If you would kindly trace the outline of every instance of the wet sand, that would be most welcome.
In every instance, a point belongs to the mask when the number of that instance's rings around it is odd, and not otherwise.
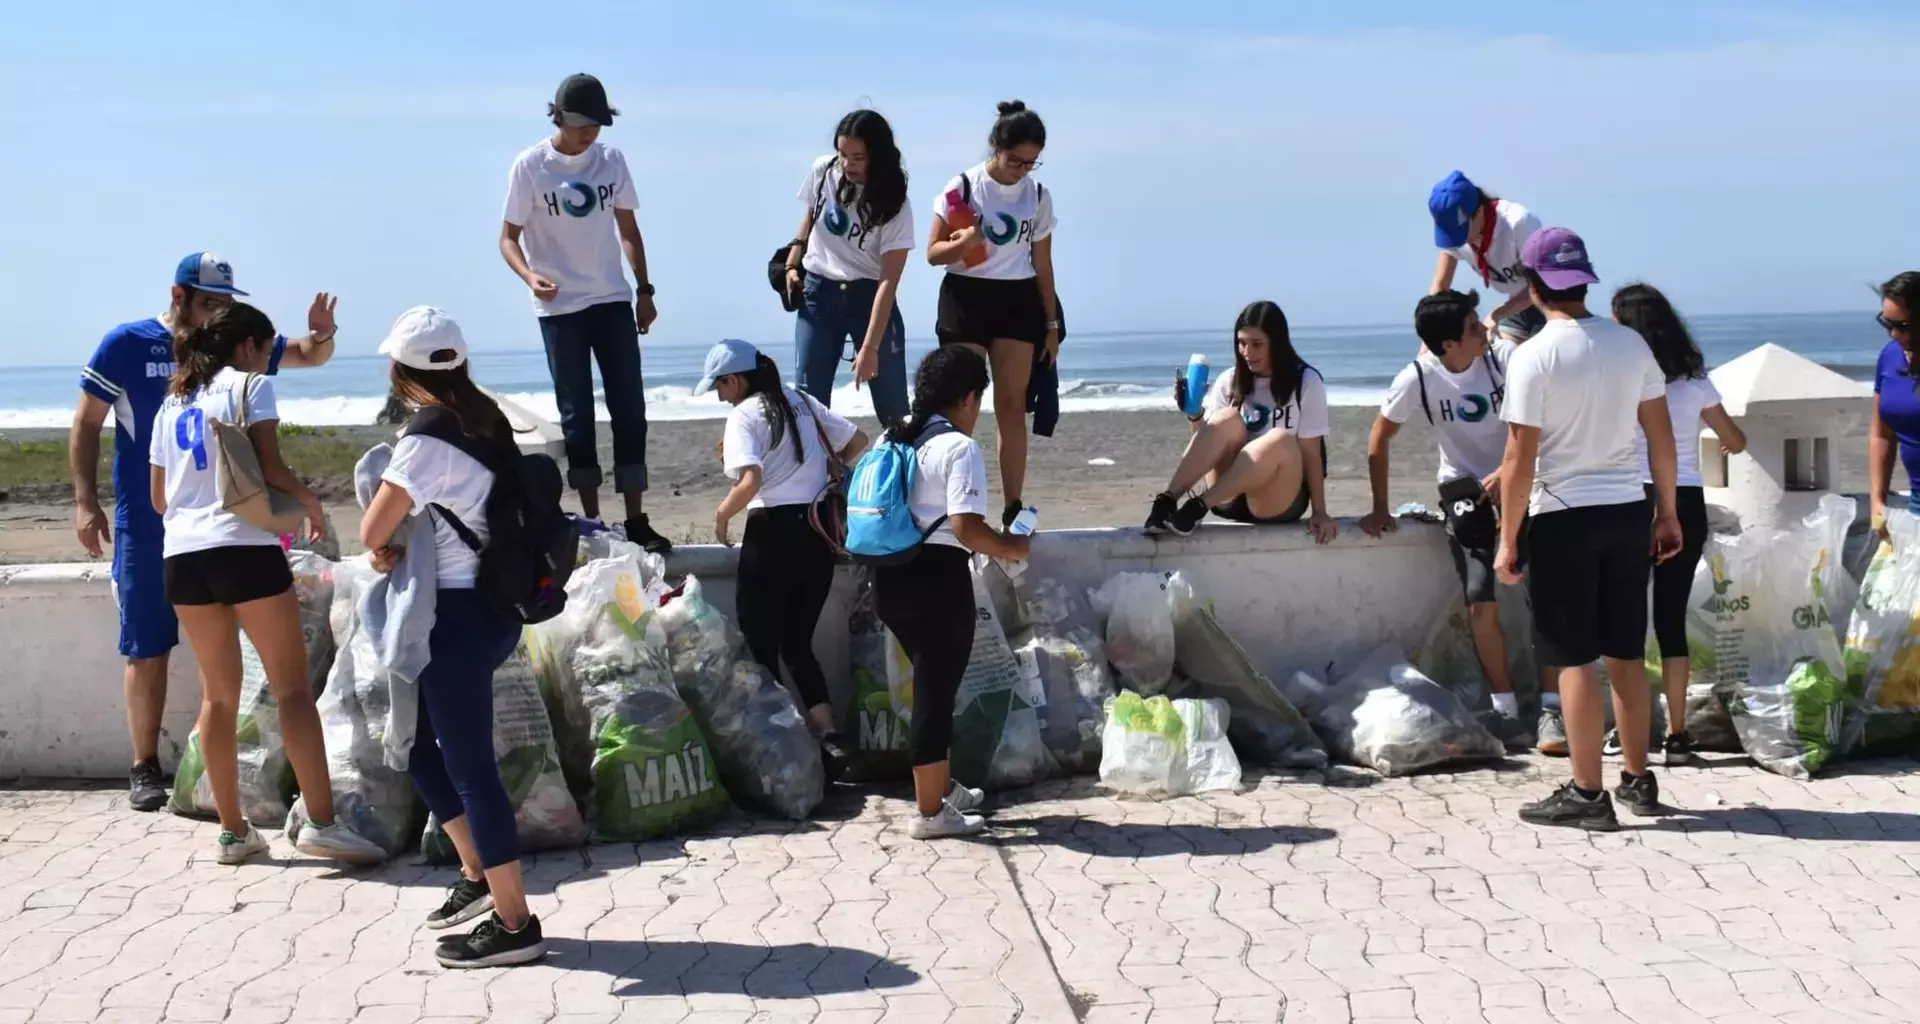
[[[1042,528],[1133,526],[1143,522],[1151,496],[1164,487],[1189,433],[1184,419],[1176,412],[1077,412],[1063,417],[1055,438],[1033,438],[1025,498],[1040,510]],[[659,422],[650,428],[648,453],[652,485],[646,505],[655,527],[679,543],[712,543],[712,512],[727,488],[717,455],[722,420]],[[87,560],[73,533],[70,489],[65,483],[16,487],[0,504],[0,564]],[[1328,503],[1336,516],[1359,517],[1370,507],[1365,441],[1376,410],[1369,407],[1334,407],[1329,439]],[[1434,504],[1437,455],[1426,424],[1417,419],[1403,429],[1393,443],[1389,508],[1407,502]],[[359,516],[348,480],[328,479],[317,482],[347,549],[354,550]],[[1843,491],[1859,493],[1867,488],[1865,435],[1842,444],[1838,483]],[[390,427],[334,427],[340,436],[367,447],[391,437]],[[1000,492],[991,421],[983,419],[978,434],[988,452],[989,482],[997,506]],[[17,442],[66,438],[64,429],[8,431],[4,436]],[[619,496],[603,491],[603,512],[617,518]],[[605,425],[601,429],[603,468],[613,466]],[[732,525],[736,542],[742,523]]]

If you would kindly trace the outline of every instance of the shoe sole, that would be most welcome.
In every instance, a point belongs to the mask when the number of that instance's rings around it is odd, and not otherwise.
[[[1655,817],[1667,815],[1668,811],[1664,805],[1656,803],[1650,806],[1629,804],[1625,805],[1625,810],[1630,814],[1637,817]]]
[[[308,856],[356,866],[375,866],[383,863],[388,859],[383,851],[354,851],[324,846],[317,844],[296,842],[293,847],[299,852]]]
[[[128,801],[129,807],[133,810],[146,813],[156,812],[166,805],[169,796],[163,795],[157,799],[150,801],[143,801],[130,797]]]
[[[980,828],[969,830],[962,830],[929,834],[916,834],[909,832],[910,838],[920,841],[928,841],[947,838],[969,838],[986,833],[986,828],[983,824]]]
[[[1534,748],[1540,753],[1547,756],[1562,757],[1568,756],[1568,749],[1565,741],[1542,741]]]
[[[1621,826],[1617,820],[1557,819],[1533,818],[1522,814],[1519,819],[1525,823],[1539,827],[1563,827],[1595,832],[1618,832]]]
[[[433,930],[443,930],[463,924],[482,914],[489,912],[494,908],[493,897],[489,894],[474,901],[455,915],[444,919],[436,920],[430,917],[425,922],[426,927]]]
[[[546,949],[543,941],[525,948],[500,953],[487,957],[472,959],[450,959],[445,952],[436,953],[436,960],[444,967],[452,969],[472,969],[513,966],[529,963],[544,957]]]

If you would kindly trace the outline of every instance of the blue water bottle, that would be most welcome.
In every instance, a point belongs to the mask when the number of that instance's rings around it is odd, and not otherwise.
[[[1196,353],[1192,355],[1185,369],[1185,401],[1183,411],[1190,417],[1198,417],[1202,412],[1209,381],[1209,360],[1205,354]]]

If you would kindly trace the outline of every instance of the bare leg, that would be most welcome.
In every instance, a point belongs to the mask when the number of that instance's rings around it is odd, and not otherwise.
[[[1468,609],[1475,651],[1492,693],[1513,693],[1507,662],[1507,649],[1496,602],[1469,604]]]
[[[1626,740],[1649,736],[1651,725],[1651,692],[1642,660],[1606,658],[1605,662],[1611,684],[1616,724],[1622,738],[1622,758],[1626,772],[1633,775],[1643,774],[1647,769],[1648,750],[1645,742]]]
[[[1597,665],[1591,664],[1559,669],[1559,683],[1568,742],[1569,759],[1574,783],[1581,788],[1589,791],[1602,789],[1601,752],[1604,724]]]
[[[176,606],[177,617],[198,659],[202,690],[201,709],[197,725],[203,762],[222,828],[236,836],[243,836],[249,828],[238,795],[236,727],[241,677],[241,659],[234,610],[220,605]]]
[[[635,491],[621,492],[624,500],[627,519],[634,519],[644,514],[644,497],[645,491]]]
[[[135,764],[157,756],[158,737],[166,698],[169,655],[162,655],[154,658],[126,660],[123,685],[128,730]]]
[[[949,762],[942,761],[932,764],[915,766],[912,770],[917,807],[921,815],[929,817],[939,814],[950,784]]]
[[[1686,691],[1690,680],[1690,657],[1664,658],[1662,664],[1662,678],[1667,701],[1668,727],[1669,736],[1677,735],[1685,730]]]
[[[821,703],[809,708],[807,714],[816,735],[824,735],[835,732],[837,728],[831,704]]]
[[[1275,430],[1242,446],[1230,466],[1201,497],[1210,508],[1225,505],[1241,495],[1247,495],[1249,510],[1256,516],[1278,515],[1292,505],[1298,496],[1303,465],[1297,441],[1291,433]]]
[[[530,916],[521,865],[517,860],[489,869],[482,869],[479,855],[464,815],[441,823],[442,829],[453,843],[459,857],[462,877],[476,882],[484,875],[494,902],[494,911],[509,929],[517,931],[526,924]]]
[[[583,517],[592,520],[600,520],[600,504],[598,488],[592,489],[582,489],[577,492],[582,510]]]
[[[1191,437],[1165,492],[1177,497],[1185,495],[1211,474],[1224,471],[1246,442],[1246,428],[1237,410],[1225,409],[1212,415],[1199,425]]]
[[[332,824],[335,819],[334,801],[320,723],[307,675],[306,652],[300,625],[298,599],[291,588],[279,595],[234,606],[233,612],[261,658],[276,704],[288,761],[292,767],[310,818],[318,825]]]
[[[1026,402],[1033,361],[1033,344],[1009,339],[995,339],[990,350],[990,368],[993,390],[993,401],[1003,499],[1010,504],[1022,500],[1028,457],[1029,444]]]

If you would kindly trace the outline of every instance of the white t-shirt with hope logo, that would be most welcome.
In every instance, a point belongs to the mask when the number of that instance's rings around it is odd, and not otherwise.
[[[1300,439],[1325,437],[1329,431],[1329,417],[1325,384],[1318,371],[1309,367],[1303,370],[1299,392],[1284,403],[1276,403],[1271,386],[1271,378],[1256,376],[1251,394],[1241,404],[1241,414],[1250,441],[1277,427],[1290,430]],[[1229,398],[1232,376],[1229,371],[1214,382],[1203,403],[1203,411],[1209,416],[1231,406]]]
[[[1666,386],[1666,399],[1676,446],[1678,474],[1675,486],[1696,487],[1703,485],[1699,462],[1699,437],[1702,426],[1702,410],[1723,404],[1723,398],[1710,380],[1703,377],[1670,381]],[[1644,430],[1636,430],[1635,441],[1638,460],[1644,483],[1653,483]]]
[[[955,200],[971,191],[971,205],[976,212],[987,244],[988,258],[977,266],[969,267],[961,260],[948,265],[948,272],[970,277],[1003,280],[1023,280],[1035,277],[1031,254],[1033,243],[1048,238],[1055,227],[1051,190],[1045,189],[1029,174],[1015,185],[1002,185],[989,176],[984,162],[949,180],[935,203],[934,213],[951,226]]]
[[[761,468],[761,488],[747,506],[753,508],[811,504],[822,492],[829,481],[829,453],[821,443],[822,430],[835,453],[845,448],[859,429],[856,424],[824,407],[800,391],[787,387],[784,394],[794,414],[804,462],[796,461],[792,432],[784,430],[779,438],[773,436],[765,395],[756,395],[733,407],[727,418],[722,445],[723,466],[728,477],[737,481],[748,466]]]
[[[163,558],[222,547],[278,546],[279,540],[272,532],[251,525],[223,508],[216,480],[215,451],[207,445],[210,419],[237,426],[242,422],[241,403],[245,402],[244,422],[250,425],[279,419],[272,380],[229,367],[221,370],[207,386],[189,398],[168,394],[155,417],[149,452],[150,464],[164,470],[166,503]]]
[[[1498,469],[1505,452],[1506,427],[1499,414],[1505,397],[1505,371],[1516,347],[1511,341],[1496,341],[1487,356],[1476,358],[1465,371],[1450,373],[1430,350],[1425,350],[1395,377],[1380,413],[1395,425],[1429,417],[1439,448],[1438,482],[1443,483],[1468,475],[1483,479]],[[1425,407],[1422,403],[1422,373],[1425,386]]]
[[[634,184],[622,153],[598,141],[577,157],[561,154],[546,139],[519,154],[511,167],[503,220],[523,228],[522,243],[530,269],[558,286],[558,293],[552,301],[532,300],[538,316],[564,315],[608,302],[630,302],[633,294],[623,270],[623,256],[613,211],[637,209]]]
[[[1505,200],[1496,200],[1492,237],[1484,253],[1486,267],[1482,269],[1480,257],[1473,252],[1471,232],[1469,243],[1448,251],[1485,286],[1509,297],[1525,293],[1528,287],[1521,259],[1522,249],[1527,239],[1541,228],[1540,220],[1521,205]],[[1479,216],[1477,211],[1473,220],[1477,226]]]
[[[855,186],[852,202],[844,205],[838,199],[844,178],[837,158],[829,154],[816,159],[797,196],[814,214],[802,266],[806,271],[834,281],[879,280],[882,276],[882,257],[888,252],[913,249],[913,217],[910,206],[904,202],[892,218],[879,225],[863,224],[860,219],[861,186]]]

